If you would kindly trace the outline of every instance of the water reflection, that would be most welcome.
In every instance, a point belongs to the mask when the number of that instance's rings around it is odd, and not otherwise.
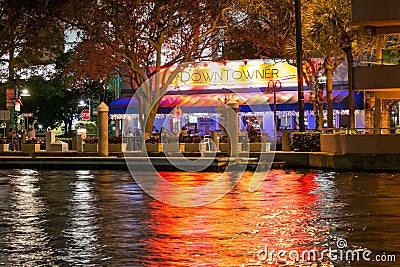
[[[89,172],[91,171],[76,171],[76,180],[71,184],[72,196],[69,205],[69,210],[67,227],[64,232],[64,235],[67,240],[66,256],[64,260],[69,263],[82,264],[88,264],[99,257],[98,252],[97,233],[98,229],[96,225],[96,221],[98,217],[96,205],[96,196],[93,191],[92,180],[94,179],[94,175]]]
[[[148,247],[152,248],[156,247],[158,253],[152,255],[151,262],[162,262],[172,266],[177,265],[182,258],[186,259],[189,264],[206,264],[206,266],[235,266],[264,264],[268,262],[260,262],[257,252],[267,248],[276,251],[283,249],[292,250],[318,246],[322,249],[322,240],[326,240],[327,236],[326,229],[315,223],[319,215],[315,209],[318,199],[317,191],[319,188],[316,182],[316,174],[302,174],[275,170],[269,176],[264,183],[262,190],[254,193],[246,192],[252,176],[249,172],[234,190],[220,200],[209,205],[190,209],[174,207],[157,202],[152,203],[153,208],[151,216],[157,222],[151,226],[155,236],[148,241]],[[213,177],[213,173],[199,174],[199,179],[202,180],[200,176]],[[182,179],[182,183],[186,184],[188,179]]]
[[[247,173],[233,190],[217,201],[205,206],[187,208],[171,206],[155,200],[142,191],[126,171],[50,171],[16,170],[12,171],[0,171],[0,266],[209,266],[368,266],[365,262],[347,262],[343,260],[331,260],[327,257],[317,264],[311,260],[295,261],[289,259],[263,258],[263,251],[301,251],[315,249],[318,257],[328,247],[336,248],[338,239],[345,238],[348,242],[348,248],[361,251],[369,249],[377,253],[398,254],[400,245],[399,208],[400,174],[340,173],[303,170],[272,170],[258,191],[250,193],[248,187],[252,177],[251,173]],[[163,176],[169,181],[182,186],[199,186],[213,182],[219,173],[194,173],[164,172]],[[185,197],[175,195],[158,187],[162,192],[179,201],[186,201]],[[374,263],[369,266],[397,266],[394,263]],[[230,179],[229,174],[220,185],[229,185]],[[200,197],[210,193],[199,191]]]
[[[8,184],[4,183],[5,177],[1,177],[3,182],[1,188],[5,190],[4,194],[8,199],[3,198],[1,219],[2,229],[0,237],[1,242],[1,264],[9,266],[20,266],[27,262],[30,266],[39,265],[50,265],[52,251],[48,244],[50,238],[44,229],[46,222],[45,217],[46,211],[46,206],[39,194],[40,188],[39,183],[40,177],[36,171],[30,170],[20,170],[6,177]]]

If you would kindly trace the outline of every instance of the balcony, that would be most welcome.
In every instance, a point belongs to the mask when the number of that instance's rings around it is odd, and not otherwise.
[[[376,65],[374,66],[362,66],[353,68],[353,72],[354,90],[400,90],[400,65]]]
[[[388,33],[396,33],[400,32],[400,0],[352,0],[352,20],[354,23],[375,26],[377,27],[378,32],[383,34]]]

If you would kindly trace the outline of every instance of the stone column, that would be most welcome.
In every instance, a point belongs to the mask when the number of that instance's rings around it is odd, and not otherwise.
[[[103,102],[101,102],[98,106],[98,155],[101,156],[108,156],[108,115],[109,109],[107,105]]]
[[[230,149],[228,149],[229,156],[233,157],[237,157],[238,155],[238,140],[239,142],[238,133],[239,129],[238,118],[238,114],[239,106],[237,101],[231,101],[226,105],[228,105],[227,118],[227,125],[229,138],[228,139]]]
[[[283,130],[282,133],[282,151],[291,151],[291,142],[290,131],[288,130]]]
[[[83,139],[81,135],[77,135],[76,138],[76,148],[77,152],[81,152],[85,151],[83,149]]]
[[[50,130],[46,132],[46,151],[50,151],[50,144],[54,142],[55,142],[55,132],[51,130]]]

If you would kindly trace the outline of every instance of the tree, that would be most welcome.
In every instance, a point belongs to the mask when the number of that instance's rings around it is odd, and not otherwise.
[[[45,130],[47,127],[54,128],[60,126],[64,122],[66,126],[66,134],[69,133],[68,129],[74,117],[78,112],[78,101],[81,95],[77,92],[67,91],[61,82],[55,78],[49,81],[35,75],[26,81],[26,86],[29,87],[31,96],[24,98],[23,103],[24,104],[23,108],[24,112],[33,113],[38,123],[42,125]]]
[[[154,118],[156,114],[160,98],[165,92],[172,81],[183,66],[175,67],[169,72],[163,72],[167,75],[156,75],[163,70],[180,63],[212,58],[215,48],[219,44],[221,29],[225,28],[224,17],[227,7],[223,1],[190,1],[180,0],[172,2],[158,1],[135,1],[108,0],[94,3],[84,3],[70,2],[73,9],[78,11],[74,18],[69,23],[82,30],[83,34],[81,47],[87,49],[77,49],[71,69],[75,75],[75,81],[90,78],[94,80],[103,81],[117,72],[129,82],[134,90],[141,86],[141,93],[135,95],[138,99],[140,112],[149,116],[144,119],[140,116],[142,125],[146,133],[151,133]],[[98,56],[93,56],[93,51],[98,51]],[[108,67],[101,67],[99,72],[99,65]],[[91,12],[88,17],[88,8]],[[73,4],[80,5],[79,8]]]
[[[232,3],[234,8],[229,17],[229,27],[225,30],[224,55],[226,57],[230,56],[230,51],[235,50],[239,46],[251,51],[250,45],[253,51],[253,55],[249,58],[261,57],[276,58],[286,58],[285,49],[286,43],[290,41],[290,37],[294,35],[295,29],[295,22],[293,0],[272,0],[268,1],[256,0],[237,0]]]
[[[0,77],[8,82],[3,84],[2,89],[9,88],[14,88],[18,85],[14,84],[19,79],[17,70],[21,71],[24,68],[39,64],[45,64],[54,59],[54,56],[61,52],[63,48],[63,31],[60,23],[51,16],[50,11],[54,2],[42,0],[31,1],[27,0],[18,1],[12,0],[0,0],[0,65],[2,70]],[[13,116],[13,108],[11,113]]]
[[[346,59],[348,64],[348,93],[350,129],[355,127],[354,99],[352,71],[354,56],[359,56],[371,51],[372,38],[371,31],[365,26],[353,24],[351,20],[351,0],[318,0],[309,5],[306,13],[304,26],[306,35],[310,46],[318,52],[318,54],[324,58],[324,62],[323,66],[326,72],[327,80],[327,107],[328,127],[333,127],[333,116],[332,87],[333,83],[332,78],[333,72],[341,62]]]
[[[14,68],[19,69],[29,67],[33,65],[39,65],[46,64],[55,60],[59,54],[63,52],[63,28],[59,21],[51,15],[51,11],[53,7],[52,1],[39,0],[33,1],[25,0],[21,1],[7,0],[0,0],[0,57],[3,65],[7,62],[9,71],[3,78],[10,79],[19,78],[14,76]]]
[[[59,57],[55,65],[55,73],[50,77],[45,78],[40,76],[32,76],[25,81],[18,81],[28,88],[29,88],[31,96],[23,99],[23,111],[29,113],[34,113],[35,118],[45,129],[48,127],[53,128],[58,127],[64,124],[64,133],[68,136],[72,135],[72,126],[73,120],[78,119],[78,116],[82,109],[78,104],[84,94],[88,96],[96,94],[100,96],[101,100],[107,102],[111,101],[103,85],[89,81],[82,83],[79,89],[72,90],[68,88],[64,81],[64,73],[65,67],[68,63],[70,54],[66,53]]]

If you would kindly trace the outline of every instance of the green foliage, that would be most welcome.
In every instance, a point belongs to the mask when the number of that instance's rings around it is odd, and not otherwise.
[[[85,139],[85,143],[88,144],[93,144],[98,143],[98,138],[96,137],[89,137]]]
[[[291,139],[291,144],[292,150],[296,151],[305,152],[315,152],[320,151],[320,132],[294,132]]]
[[[122,136],[109,136],[108,141],[109,144],[117,144],[122,143]]]
[[[250,143],[260,143],[261,141],[261,135],[253,128],[255,127],[251,127],[248,132],[248,139]]]
[[[55,1],[38,0],[32,1],[18,1],[2,0],[0,4],[0,56],[4,62],[10,60],[11,65],[15,67],[26,67],[32,64],[41,64],[48,63],[54,56],[63,50],[64,26],[54,14],[59,4]],[[12,53],[14,51],[18,51],[17,57],[2,57],[6,54]]]
[[[96,122],[90,121],[79,121],[76,126],[77,128],[81,128],[86,129],[86,134],[89,135],[96,135],[97,133],[97,127]]]

